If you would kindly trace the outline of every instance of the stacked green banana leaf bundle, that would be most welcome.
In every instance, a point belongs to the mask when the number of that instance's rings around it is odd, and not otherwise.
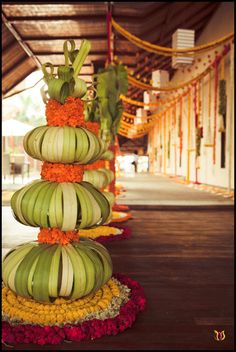
[[[21,244],[7,253],[3,260],[3,283],[18,295],[27,298],[31,298],[44,303],[53,303],[57,296],[72,300],[82,297],[90,293],[95,292],[109,280],[112,274],[112,262],[108,252],[102,245],[90,240],[81,238],[64,245],[55,241],[47,243],[36,241]],[[62,233],[65,237],[76,233],[78,229],[89,229],[106,223],[111,215],[111,198],[109,194],[103,193],[87,181],[77,182],[51,182],[47,180],[36,180],[19,190],[13,195],[11,202],[13,213],[17,221],[28,226],[39,227],[43,230],[54,230]],[[75,163],[84,164],[91,163],[99,159],[106,149],[103,142],[86,128],[74,127],[42,126],[34,129],[27,134],[24,140],[25,151],[34,158],[48,162],[68,164]],[[82,82],[78,75],[90,48],[90,42],[83,41],[80,50],[76,50],[73,41],[69,41],[72,49],[68,50],[68,40],[64,46],[65,60],[65,66],[58,67],[58,78],[53,73],[53,68],[51,64],[44,65],[43,70],[48,87],[48,96],[62,104],[69,95],[79,98],[86,96],[86,84]],[[117,129],[117,116],[112,123],[113,129]],[[118,104],[118,94],[111,99]],[[103,104],[104,112],[108,104],[108,100]],[[50,73],[45,69],[50,67]],[[70,58],[72,65],[68,64]],[[113,117],[119,115],[114,113]],[[99,93],[102,88],[98,88]]]

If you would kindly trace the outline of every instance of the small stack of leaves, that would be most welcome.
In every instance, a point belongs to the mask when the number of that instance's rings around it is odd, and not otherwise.
[[[123,111],[123,105],[120,96],[121,94],[125,95],[128,90],[128,79],[127,72],[123,64],[119,64],[117,65],[110,65],[93,76],[95,80],[93,84],[96,85],[97,93],[97,98],[89,105],[87,105],[85,115],[86,113],[86,120],[95,121],[100,121],[100,136],[106,143],[114,142],[115,137],[118,132],[121,118]]]
[[[64,46],[65,66],[58,66],[57,74],[54,73],[54,67],[51,63],[47,63],[42,66],[42,70],[44,74],[44,80],[48,86],[48,90],[47,92],[50,98],[55,100],[62,104],[64,104],[66,97],[72,96],[78,98],[85,98],[87,91],[87,87],[85,81],[77,77],[91,48],[91,43],[87,40],[82,40],[81,45],[79,50],[75,48],[75,44],[74,40],[65,40]],[[71,49],[69,51],[68,47],[68,43],[70,43]],[[69,63],[70,60],[71,66]]]

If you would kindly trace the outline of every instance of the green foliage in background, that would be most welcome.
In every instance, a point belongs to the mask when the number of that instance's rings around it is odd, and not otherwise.
[[[109,143],[113,143],[116,135],[119,129],[121,117],[123,112],[123,105],[120,96],[121,94],[125,95],[128,90],[128,77],[126,69],[123,64],[113,65],[111,64],[105,68],[98,71],[98,73],[93,76],[94,81],[93,83],[96,88],[97,92],[97,97],[91,103],[86,105],[86,119],[93,122],[100,122],[100,136],[105,142]]]

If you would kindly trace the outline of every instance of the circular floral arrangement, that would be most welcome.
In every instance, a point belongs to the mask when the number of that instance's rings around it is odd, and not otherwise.
[[[142,288],[138,282],[122,274],[113,274],[112,278],[102,290],[102,296],[100,289],[94,296],[90,295],[81,300],[78,300],[77,309],[68,310],[70,303],[59,299],[54,306],[56,310],[67,316],[67,321],[63,321],[59,314],[49,314],[48,320],[51,319],[51,323],[30,323],[25,320],[10,318],[10,314],[15,315],[19,304],[22,308],[22,299],[19,300],[17,296],[8,298],[7,290],[3,287],[3,312],[2,335],[2,342],[8,344],[33,343],[41,345],[48,344],[58,344],[64,341],[75,341],[92,340],[107,335],[115,335],[132,326],[136,319],[137,314],[145,309],[146,299]],[[32,300],[28,301],[28,311],[37,308],[33,305],[39,304]],[[4,310],[7,305],[9,311],[8,315],[4,314]],[[43,316],[43,314],[42,304],[38,312],[42,312],[39,316]],[[76,308],[76,300],[73,304],[73,308]],[[85,304],[85,308],[80,309],[82,304]],[[23,307],[27,307],[25,299]],[[54,317],[59,315],[59,321]],[[21,318],[24,313],[18,310],[21,314]],[[73,324],[69,319],[74,320]],[[93,305],[90,304],[93,299]],[[67,313],[65,312],[66,307]]]
[[[117,223],[116,226],[111,225],[101,226],[98,227],[94,229],[86,230],[81,230],[79,231],[82,236],[87,237],[96,241],[103,244],[107,242],[113,241],[122,240],[130,238],[132,233],[130,228],[121,226],[120,227]]]
[[[132,217],[131,213],[128,212],[112,211],[112,220],[110,221],[115,222],[124,222],[132,218]]]

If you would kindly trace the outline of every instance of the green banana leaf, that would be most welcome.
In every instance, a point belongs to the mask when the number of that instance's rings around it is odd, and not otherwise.
[[[93,82],[96,87],[97,97],[88,109],[88,112],[86,116],[90,121],[100,121],[100,137],[106,141],[114,141],[116,135],[119,129],[120,122],[123,111],[123,105],[120,99],[121,94],[125,95],[128,90],[128,77],[127,72],[123,64],[115,65],[111,64],[105,68],[98,71],[98,73],[93,76]]]

